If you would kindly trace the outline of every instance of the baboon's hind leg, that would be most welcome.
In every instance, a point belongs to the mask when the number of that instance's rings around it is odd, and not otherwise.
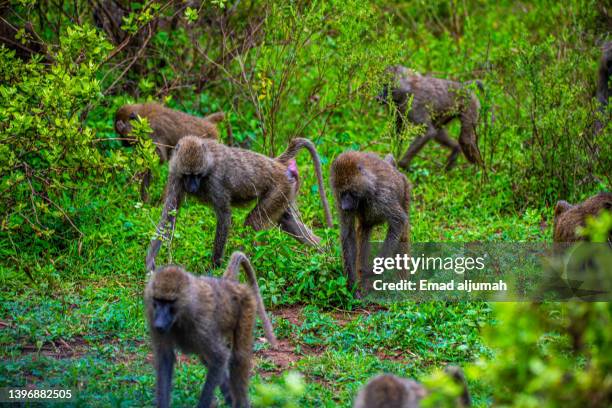
[[[428,141],[435,137],[437,131],[431,124],[424,135],[416,138],[411,144],[403,157],[399,162],[399,166],[405,169],[409,167],[411,161],[425,145]]]
[[[268,228],[274,224],[275,226],[289,205],[289,189],[284,189],[279,186],[273,186],[271,190],[260,199],[245,220],[245,225],[250,226],[257,231]]]
[[[280,218],[279,223],[279,228],[300,242],[306,245],[315,246],[322,240],[316,235],[305,225],[301,222],[299,212],[291,205],[283,214]]]
[[[233,401],[233,407],[245,408],[249,407],[248,392],[248,385],[251,366],[253,342],[253,331],[256,309],[255,302],[243,302],[240,315],[239,323],[234,332],[233,350],[229,365],[229,384],[231,397]]]
[[[220,389],[225,400],[225,402],[228,407],[232,407],[233,405],[233,401],[230,390],[230,383],[229,370],[227,370],[224,376],[224,378],[220,385]]]

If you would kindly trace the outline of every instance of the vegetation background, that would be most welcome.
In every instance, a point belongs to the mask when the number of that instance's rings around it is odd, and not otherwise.
[[[315,141],[326,168],[338,153],[352,148],[399,155],[419,129],[414,127],[398,137],[393,131],[393,115],[375,101],[386,65],[399,63],[423,73],[461,81],[479,78],[484,84],[479,132],[486,170],[461,163],[449,174],[442,171],[446,150],[428,144],[407,174],[414,186],[411,214],[413,242],[523,241],[550,242],[553,204],[559,199],[575,202],[612,186],[612,135],[610,123],[598,134],[592,129],[600,114],[593,98],[600,44],[609,39],[612,15],[608,2],[587,0],[514,2],[510,1],[255,1],[16,1],[0,2],[0,246],[0,356],[0,386],[69,387],[77,391],[73,406],[145,406],[153,404],[154,378],[141,301],[145,279],[144,254],[160,214],[159,200],[168,166],[159,167],[144,124],[139,128],[140,144],[132,149],[122,149],[112,126],[115,109],[127,102],[154,100],[199,116],[222,109],[228,115],[223,141],[272,155],[282,151],[291,137],[304,136]],[[276,353],[256,341],[257,360],[250,391],[255,406],[349,407],[360,386],[382,370],[419,379],[446,396],[455,392],[438,373],[447,362],[466,367],[476,406],[608,406],[612,392],[609,303],[575,304],[400,303],[383,307],[359,303],[344,288],[337,228],[325,229],[309,159],[305,153],[298,158],[304,183],[298,200],[303,217],[323,238],[325,253],[305,248],[275,229],[256,233],[241,226],[245,212],[236,210],[228,250],[243,249],[252,259],[283,348]],[[176,262],[197,273],[221,274],[210,265],[215,214],[209,209],[189,200],[181,211],[175,238],[157,263]],[[177,366],[173,399],[176,406],[195,405],[206,368],[187,356]],[[139,203],[138,174],[151,165],[156,170],[151,203]]]

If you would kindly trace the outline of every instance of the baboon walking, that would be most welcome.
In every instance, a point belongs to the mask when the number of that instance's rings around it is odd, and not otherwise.
[[[146,312],[155,360],[156,374],[156,402],[158,407],[170,407],[172,380],[176,348],[186,353],[197,354],[208,371],[198,404],[200,408],[212,407],[214,399],[214,391],[218,385],[228,405],[234,407],[248,407],[248,383],[252,360],[253,332],[256,312],[260,316],[267,339],[274,347],[277,342],[271,323],[266,313],[253,269],[247,257],[242,252],[234,252],[231,257],[228,267],[222,279],[210,277],[196,277],[178,266],[165,266],[153,272],[146,286],[144,299]],[[251,286],[238,283],[237,277],[241,265]]]
[[[407,120],[415,124],[425,126],[425,134],[415,139],[399,162],[400,167],[407,169],[413,159],[429,140],[435,140],[452,151],[445,166],[448,171],[455,166],[458,154],[462,151],[467,159],[472,163],[482,165],[483,163],[477,142],[476,126],[478,122],[480,105],[478,99],[463,83],[437,78],[422,76],[402,66],[390,66],[386,71],[390,76],[393,85],[385,85],[382,92],[378,97],[383,103],[387,102],[389,95],[398,112],[396,120],[396,130],[399,134],[404,130]],[[461,130],[458,143],[450,138],[445,128],[454,119],[459,119],[461,123]],[[413,96],[411,107],[408,103]]]
[[[213,262],[216,266],[220,264],[231,223],[231,206],[244,206],[256,200],[256,204],[245,220],[245,224],[256,230],[261,230],[276,225],[302,243],[310,245],[317,245],[320,239],[299,220],[299,213],[295,205],[295,197],[300,184],[294,159],[299,150],[306,148],[312,156],[319,186],[319,192],[324,209],[328,227],[332,226],[331,214],[325,193],[319,158],[314,145],[308,139],[298,138],[292,140],[286,151],[277,158],[270,158],[255,152],[226,146],[211,140],[188,136],[180,140],[170,163],[170,170],[167,183],[165,204],[157,230],[158,235],[167,239],[174,228],[176,217],[174,213],[180,206],[185,194],[193,195],[203,203],[212,205],[217,218],[213,256]],[[156,256],[161,246],[161,239],[155,238],[151,243],[146,260],[148,270],[154,269]]]
[[[340,154],[331,165],[330,180],[340,218],[340,234],[344,266],[344,270],[347,276],[349,287],[353,287],[364,271],[369,273],[370,236],[374,227],[384,223],[388,224],[387,234],[378,256],[387,257],[400,253],[406,253],[408,249],[410,231],[409,212],[411,186],[406,177],[397,169],[392,156],[388,155],[384,160],[372,153],[351,151]]]

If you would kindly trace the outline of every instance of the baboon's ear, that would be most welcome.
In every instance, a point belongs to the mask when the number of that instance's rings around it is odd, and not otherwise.
[[[572,208],[572,205],[568,203],[568,202],[564,200],[559,200],[561,201],[558,201],[555,207],[554,213],[554,217],[555,219],[560,215],[571,208]]]
[[[385,156],[384,161],[385,161],[390,164],[394,167],[397,168],[397,165],[395,160],[393,154],[390,153]]]

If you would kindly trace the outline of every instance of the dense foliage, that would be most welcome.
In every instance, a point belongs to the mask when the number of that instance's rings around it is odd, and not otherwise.
[[[400,155],[421,128],[409,127],[402,136],[394,134],[394,116],[375,100],[387,65],[399,63],[423,73],[461,81],[480,79],[481,120],[477,129],[486,166],[482,170],[463,162],[450,174],[442,171],[446,150],[428,144],[407,174],[414,186],[411,214],[413,241],[551,241],[552,206],[559,198],[574,202],[612,187],[612,124],[595,133],[593,124],[610,112],[601,112],[593,98],[600,47],[612,22],[606,2],[575,0],[565,2],[413,1],[168,1],[134,2],[114,0],[60,2],[21,0],[0,5],[0,266],[0,353],[3,359],[0,386],[35,384],[58,386],[69,384],[80,391],[75,405],[126,406],[152,404],[154,382],[140,301],[144,279],[144,252],[158,220],[166,166],[158,166],[145,121],[137,127],[138,145],[123,149],[113,126],[114,111],[125,102],[156,100],[199,117],[218,110],[227,112],[223,141],[273,155],[283,150],[288,140],[298,135],[313,139],[326,167],[342,150],[357,149]],[[467,372],[477,406],[606,406],[610,393],[610,304],[490,306],[486,304],[396,304],[383,308],[358,303],[344,287],[337,229],[325,229],[310,162],[304,153],[298,157],[303,183],[298,203],[303,217],[323,237],[324,253],[300,246],[276,230],[255,232],[241,226],[245,211],[236,211],[227,250],[243,249],[253,260],[267,305],[271,308],[279,335],[289,343],[293,373],[284,372],[260,349],[251,392],[255,404],[263,406],[349,406],[359,387],[381,370],[422,379],[442,395],[455,393],[436,369],[448,363],[474,366]],[[162,260],[180,263],[196,273],[213,273],[210,263],[215,213],[191,200],[182,209],[172,246],[161,251]],[[193,405],[205,370],[194,359],[179,365],[174,399],[178,405]],[[153,166],[152,203],[139,203],[138,180],[143,169]],[[605,216],[588,224],[586,233],[612,221]]]

